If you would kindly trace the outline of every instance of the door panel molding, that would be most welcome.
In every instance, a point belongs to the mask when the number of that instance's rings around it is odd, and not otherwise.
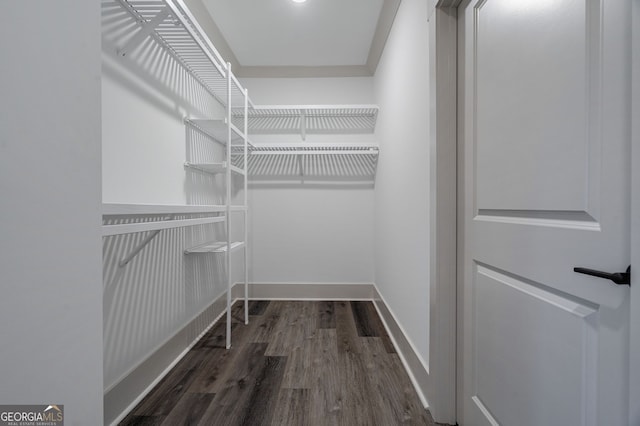
[[[601,229],[600,225],[594,217],[583,211],[572,211],[516,210],[482,209],[478,209],[478,213],[473,219],[477,221],[496,222],[520,224],[526,225],[581,229],[585,230],[600,231]]]
[[[524,278],[505,274],[487,265],[475,265],[474,306],[473,354],[474,370],[472,398],[483,415],[492,414],[486,419],[490,423],[529,425],[554,424],[596,424],[593,410],[597,405],[596,394],[598,343],[598,307],[546,291],[543,286],[533,286]],[[562,399],[563,404],[553,404]]]
[[[476,208],[481,209],[533,211],[580,211],[598,220],[600,213],[600,171],[599,153],[602,148],[602,58],[602,2],[583,2],[577,8],[572,4],[556,4],[550,26],[537,25],[537,14],[545,15],[546,2],[505,2],[485,0],[474,5],[473,49],[474,89],[473,116],[485,115],[481,120],[474,119],[473,134],[477,145],[475,175]],[[548,151],[547,145],[556,147],[554,158],[539,158],[545,162],[546,174],[538,174],[538,158]],[[522,9],[510,15],[516,19],[493,31],[492,22],[510,13],[512,9]],[[519,37],[540,40],[536,43],[527,42],[534,52],[521,53]],[[564,117],[549,128],[537,124],[560,115]],[[505,100],[499,105],[493,104],[492,93],[498,93]],[[515,37],[506,36],[515,26],[522,33]],[[571,98],[561,95],[568,86],[573,93]],[[534,106],[544,101],[548,107],[540,110]],[[568,41],[556,40],[558,31]],[[588,34],[587,38],[579,38],[584,33]],[[534,179],[537,185],[528,185]],[[535,191],[522,191],[521,187]]]

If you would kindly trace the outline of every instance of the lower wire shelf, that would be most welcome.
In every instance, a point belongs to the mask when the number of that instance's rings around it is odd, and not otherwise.
[[[226,241],[216,241],[205,243],[185,249],[183,254],[204,253],[225,253],[229,248],[229,246]],[[246,242],[240,241],[230,243],[230,250],[233,251],[240,248],[244,247],[245,243]]]

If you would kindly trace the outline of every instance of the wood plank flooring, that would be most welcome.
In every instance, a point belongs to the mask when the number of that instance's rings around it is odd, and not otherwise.
[[[175,367],[120,424],[125,425],[221,425],[272,426],[377,425],[436,425],[427,410],[423,408],[372,302],[324,301],[252,301],[249,305],[250,324],[243,325],[244,311],[241,303],[235,303],[232,312],[232,349],[225,350],[225,321],[216,324]]]

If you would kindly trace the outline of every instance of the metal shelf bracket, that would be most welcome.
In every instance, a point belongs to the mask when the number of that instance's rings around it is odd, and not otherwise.
[[[143,23],[141,29],[132,37],[126,43],[123,47],[117,50],[118,55],[124,57],[144,41],[170,14],[169,9],[165,9],[160,12],[150,21],[146,23]]]
[[[135,247],[132,251],[121,259],[118,264],[119,267],[122,268],[128,264],[135,256],[157,236],[161,231],[160,229],[151,232],[148,236],[144,238],[142,242]],[[175,217],[172,215],[162,219],[165,220],[171,220]]]

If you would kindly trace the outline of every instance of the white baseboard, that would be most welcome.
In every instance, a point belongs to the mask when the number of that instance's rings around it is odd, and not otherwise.
[[[250,283],[248,287],[249,298],[259,300],[373,300],[375,289],[374,284],[370,283],[270,283]],[[238,283],[234,286],[232,295],[238,298],[242,298],[244,294],[242,284]]]
[[[205,310],[190,321],[172,337],[146,358],[123,378],[107,390],[104,395],[104,425],[117,425],[170,371],[223,315],[226,311],[226,292],[217,297]]]
[[[374,290],[375,294],[373,300],[375,306],[404,366],[417,393],[424,407],[429,409],[429,404],[426,397],[427,391],[427,384],[429,380],[429,374],[428,369],[420,355],[418,354],[410,340],[404,332],[401,326],[397,321],[394,314],[388,307],[384,300],[374,286]]]
[[[223,293],[205,310],[135,368],[124,378],[104,393],[104,424],[115,425],[123,419],[169,372],[197,342],[222,316],[226,310],[226,293]],[[428,409],[428,403],[425,397],[426,384],[429,378],[427,369],[388,307],[372,283],[350,284],[320,283],[249,283],[248,288],[249,299],[258,300],[366,300],[373,301],[376,308],[406,370],[424,406]],[[236,283],[232,288],[232,299],[236,300],[244,298],[244,284]],[[193,330],[204,330],[197,333]]]

